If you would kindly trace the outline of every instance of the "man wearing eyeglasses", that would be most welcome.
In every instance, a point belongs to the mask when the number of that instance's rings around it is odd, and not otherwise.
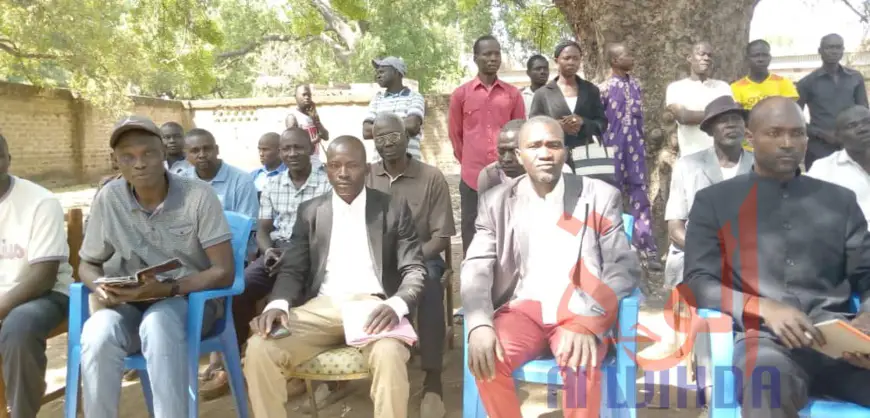
[[[366,182],[368,187],[405,198],[410,206],[417,235],[422,245],[423,256],[428,273],[425,281],[418,312],[418,325],[422,367],[426,374],[423,385],[424,392],[421,407],[422,418],[442,418],[445,412],[442,396],[441,376],[445,329],[442,276],[446,267],[440,253],[450,250],[450,238],[456,234],[448,184],[441,171],[412,157],[408,150],[409,140],[403,119],[394,113],[379,113],[373,121],[372,131],[376,149],[381,158],[379,162],[372,164]]]

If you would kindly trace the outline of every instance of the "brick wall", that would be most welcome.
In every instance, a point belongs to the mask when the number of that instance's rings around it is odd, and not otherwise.
[[[42,90],[34,87],[0,82],[0,131],[8,140],[13,159],[11,170],[13,174],[39,182],[48,187],[93,183],[103,175],[111,172],[108,139],[114,120],[84,101],[75,99],[67,90]],[[150,117],[159,125],[168,121],[177,121],[189,129],[195,127],[207,129],[216,136],[221,152],[221,157],[229,163],[247,170],[258,167],[257,140],[266,132],[281,132],[289,109],[296,105],[294,98],[263,98],[216,100],[176,101],[134,97],[131,112]],[[355,84],[352,88],[318,89],[314,93],[321,119],[333,138],[342,135],[362,136],[362,123],[367,111],[367,107],[376,87],[365,88]],[[446,175],[459,174],[459,168],[454,158],[447,132],[447,118],[448,96],[434,95],[426,98],[427,106],[422,145],[424,160],[439,167]],[[370,158],[376,156],[373,141],[365,141]]]
[[[110,171],[108,137],[114,120],[81,100],[74,99],[69,91],[39,89],[34,87],[0,82],[0,131],[7,139],[13,159],[10,171],[15,175],[39,182],[48,187],[72,185],[92,182]],[[135,97],[133,111],[153,118],[157,124],[173,120],[192,126],[188,112],[182,102]]]

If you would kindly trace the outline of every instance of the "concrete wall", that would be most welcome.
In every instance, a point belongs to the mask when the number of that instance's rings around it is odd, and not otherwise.
[[[81,100],[74,98],[67,90],[44,90],[29,86],[0,82],[0,132],[7,139],[13,160],[10,171],[15,175],[36,181],[48,187],[53,187],[88,183],[111,171],[109,156],[108,137],[114,120]],[[189,114],[181,102],[136,97],[131,112],[152,117],[157,124],[172,120],[191,126]]]
[[[252,99],[212,100],[187,102],[195,126],[208,130],[214,134],[219,144],[222,158],[229,163],[247,170],[258,167],[257,141],[262,134],[269,132],[281,132],[284,128],[284,119],[295,103],[294,98],[258,98]],[[362,138],[362,124],[366,115],[372,92],[356,92],[344,90],[315,92],[314,96],[321,120],[333,139],[344,134]],[[458,166],[453,158],[452,149],[447,133],[447,107],[450,100],[447,96],[436,95],[427,98],[427,105],[422,144],[424,160],[439,167],[446,174],[458,174]],[[376,154],[373,142],[366,140],[369,159],[375,158]]]

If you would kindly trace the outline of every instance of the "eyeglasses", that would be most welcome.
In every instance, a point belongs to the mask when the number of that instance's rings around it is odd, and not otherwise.
[[[374,136],[374,140],[376,144],[380,145],[395,144],[402,140],[402,132],[393,132],[390,133]]]

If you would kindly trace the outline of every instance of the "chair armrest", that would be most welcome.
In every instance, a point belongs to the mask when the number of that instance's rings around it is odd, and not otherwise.
[[[229,287],[224,288],[199,291],[188,294],[188,331],[193,335],[200,335],[202,327],[202,319],[204,315],[205,304],[208,300],[225,298],[224,311],[224,318],[231,314],[231,297],[242,294],[244,290],[244,270],[239,270],[236,274],[233,285]]]
[[[68,338],[70,344],[79,345],[81,340],[81,334],[84,324],[89,317],[90,310],[89,305],[89,296],[91,293],[90,289],[82,283],[74,283],[70,285],[69,304],[68,329]]]
[[[209,300],[240,295],[243,291],[243,289],[236,289],[232,286],[227,288],[215,289],[195,292],[188,295],[189,304],[203,304]]]

